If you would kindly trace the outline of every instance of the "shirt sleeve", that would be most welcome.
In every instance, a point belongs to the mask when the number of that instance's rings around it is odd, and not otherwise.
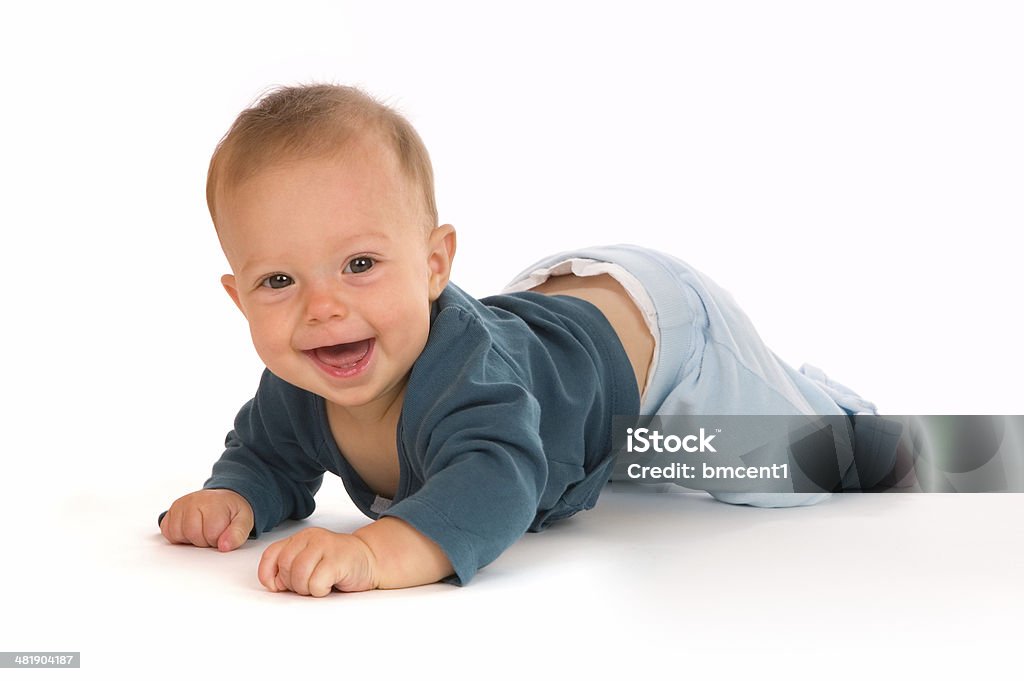
[[[541,407],[531,388],[530,377],[494,342],[490,331],[475,316],[454,305],[441,310],[432,322],[428,343],[410,373],[398,436],[405,467],[403,473],[412,493],[398,499],[380,515],[401,518],[437,544],[449,558],[454,574],[446,582],[462,585],[527,531],[534,519],[548,481],[548,466],[540,431]]]
[[[425,483],[418,491],[394,504],[381,514],[403,519],[440,546],[451,562],[455,576],[447,581],[462,585],[467,583],[478,569],[492,561],[527,531],[535,515],[547,481],[547,466],[539,434],[540,408],[535,398],[522,386],[512,382],[490,383],[485,390],[469,391],[461,385],[457,401],[452,390],[442,397],[428,420],[414,436],[421,454],[416,457]]]
[[[233,430],[226,437],[224,453],[214,465],[211,476],[203,485],[203,489],[230,489],[243,496],[251,506],[254,514],[254,525],[250,537],[255,538],[287,519],[301,519],[310,515],[315,507],[314,495],[321,485],[325,468],[300,445],[296,436],[297,420],[303,419],[302,394],[268,371],[264,372],[256,396],[243,406],[236,417]]]

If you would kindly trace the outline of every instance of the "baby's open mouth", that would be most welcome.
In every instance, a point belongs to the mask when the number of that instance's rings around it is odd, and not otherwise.
[[[370,350],[372,343],[372,339],[364,339],[359,341],[315,348],[309,352],[314,355],[321,363],[340,369],[351,368],[364,359]]]

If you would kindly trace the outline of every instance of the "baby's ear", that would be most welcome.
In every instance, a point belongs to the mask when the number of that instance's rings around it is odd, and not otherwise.
[[[241,304],[234,275],[226,274],[221,277],[221,284],[232,300],[244,316],[245,312]]]
[[[437,299],[449,281],[452,263],[455,255],[456,247],[456,235],[454,227],[450,223],[436,228],[431,232],[428,242],[428,262],[430,269],[430,278],[429,285],[431,302]]]

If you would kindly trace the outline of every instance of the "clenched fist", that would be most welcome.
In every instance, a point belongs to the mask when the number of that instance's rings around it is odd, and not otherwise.
[[[300,595],[325,596],[335,588],[340,591],[363,591],[377,588],[379,584],[375,576],[376,564],[374,554],[363,540],[351,534],[336,533],[322,528],[307,528],[287,538],[271,544],[264,552],[258,568],[259,581],[270,591],[292,591]]]
[[[234,491],[223,489],[204,489],[184,496],[175,501],[160,523],[160,529],[165,538],[172,543],[186,543],[201,547],[215,547],[224,552],[236,549],[246,541],[254,524],[253,512],[246,499]]]

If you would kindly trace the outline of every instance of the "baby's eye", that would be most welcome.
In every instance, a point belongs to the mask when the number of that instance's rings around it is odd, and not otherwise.
[[[261,286],[273,289],[280,289],[291,285],[295,282],[290,276],[283,274],[272,274],[261,281]]]
[[[374,264],[374,260],[368,257],[360,256],[349,261],[343,271],[346,273],[357,274],[365,272],[371,269]]]

